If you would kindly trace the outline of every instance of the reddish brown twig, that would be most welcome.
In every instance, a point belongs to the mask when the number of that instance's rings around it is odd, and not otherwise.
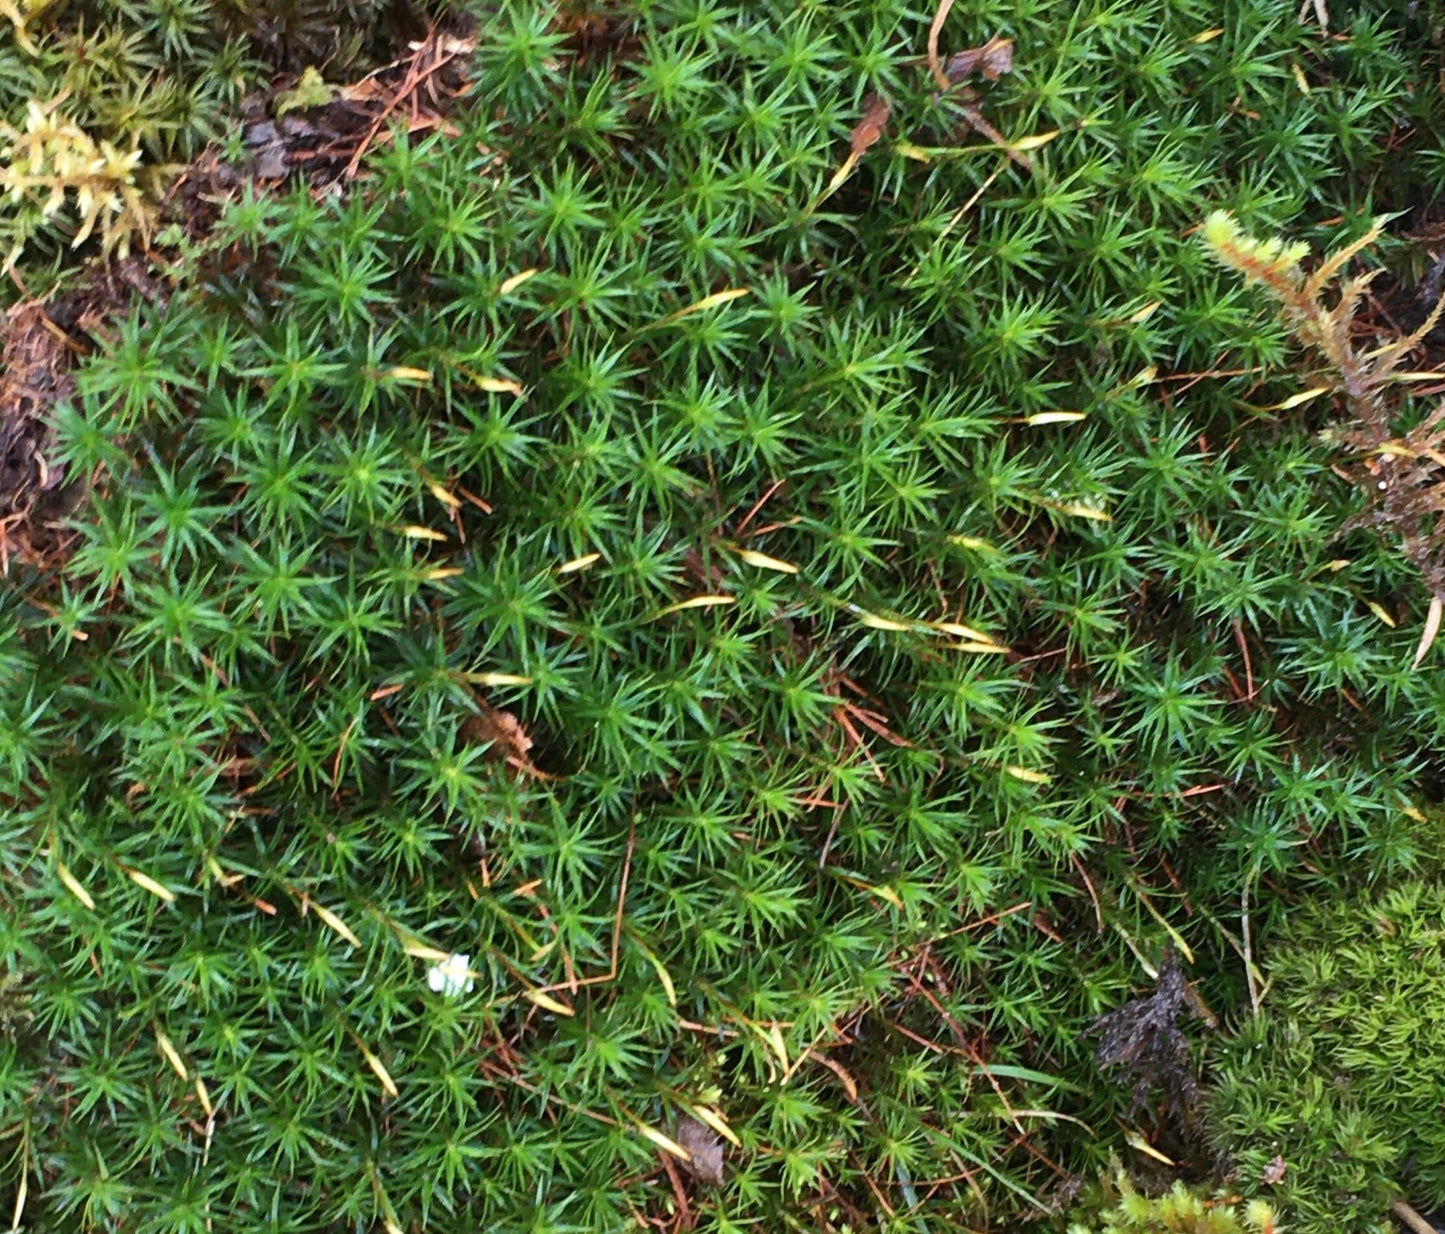
[[[443,49],[434,26],[417,48],[408,66],[406,74],[392,98],[387,102],[354,152],[345,169],[344,178],[348,180],[355,178],[362,161],[376,139],[386,121],[404,101],[413,97],[421,86],[458,57],[461,47]],[[439,52],[440,57],[423,67],[424,58]]]

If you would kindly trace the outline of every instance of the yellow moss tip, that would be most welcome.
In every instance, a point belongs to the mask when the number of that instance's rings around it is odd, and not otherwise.
[[[1279,1228],[1276,1224],[1276,1216],[1270,1205],[1263,1200],[1252,1200],[1245,1208],[1245,1220],[1250,1229],[1258,1231],[1262,1234],[1279,1234]]]
[[[1284,246],[1279,259],[1281,264],[1291,267],[1295,266],[1309,254],[1310,248],[1307,242],[1300,241]]]
[[[1240,237],[1240,231],[1232,215],[1226,210],[1215,210],[1208,215],[1203,224],[1202,233],[1205,242],[1216,250],[1236,242]]]
[[[1216,210],[1207,217],[1201,227],[1201,233],[1205,242],[1219,260],[1240,272],[1248,279],[1272,284],[1278,293],[1284,282],[1295,280],[1299,275],[1298,264],[1309,252],[1308,244],[1301,242],[1288,243],[1281,238],[1257,239],[1247,234],[1228,211]]]

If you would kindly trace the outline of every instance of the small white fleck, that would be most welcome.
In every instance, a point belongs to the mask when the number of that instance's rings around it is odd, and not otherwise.
[[[430,989],[452,997],[473,991],[474,980],[469,970],[470,954],[456,953],[448,956],[445,960],[432,965],[428,972],[428,984]]]
[[[1382,480],[1378,482],[1377,488],[1382,491],[1387,489],[1387,481]]]

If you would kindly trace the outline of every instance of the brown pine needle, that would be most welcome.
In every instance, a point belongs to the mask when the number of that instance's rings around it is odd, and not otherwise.
[[[1438,634],[1441,625],[1442,615],[1445,615],[1445,598],[1438,594],[1432,597],[1419,644],[1412,665],[1412,669],[1418,668],[1428,653]]]
[[[948,90],[951,84],[940,63],[938,48],[941,31],[955,0],[940,0],[929,30],[927,42],[927,63],[931,74],[941,90]]]

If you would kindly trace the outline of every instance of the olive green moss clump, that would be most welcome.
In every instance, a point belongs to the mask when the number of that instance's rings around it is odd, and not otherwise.
[[[1387,1215],[1391,1198],[1404,1196],[1418,1210],[1445,1207],[1445,1102],[1442,1098],[1442,1061],[1445,1057],[1445,883],[1412,882],[1387,893],[1302,909],[1291,919],[1278,944],[1264,957],[1270,985],[1264,1016],[1246,1023],[1228,1049],[1212,1107],[1222,1142],[1235,1155],[1240,1183],[1256,1191],[1271,1162],[1280,1159],[1286,1168],[1272,1192],[1292,1215],[1292,1228],[1302,1234],[1343,1234],[1394,1229]]]
[[[1243,1204],[1237,1197],[1212,1196],[1179,1183],[1159,1196],[1142,1195],[1121,1171],[1110,1186],[1105,1186],[1103,1200],[1089,1207],[1098,1209],[1090,1215],[1081,1210],[1072,1214],[1067,1234],[1282,1234],[1283,1230],[1271,1206],[1260,1199]]]

